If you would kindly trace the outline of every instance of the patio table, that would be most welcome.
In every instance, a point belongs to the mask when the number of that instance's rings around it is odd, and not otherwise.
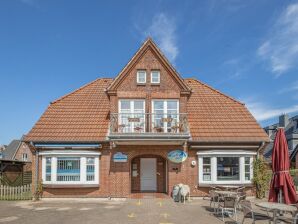
[[[229,196],[237,196],[238,193],[237,192],[229,191],[223,191],[217,190],[214,192],[220,195]]]
[[[239,188],[241,186],[233,185],[222,185],[217,187],[223,188],[227,190],[235,190]]]
[[[273,202],[258,202],[260,203],[256,203],[256,206],[260,207],[273,212],[273,220],[275,224],[276,222],[276,218],[278,210],[279,211],[285,212],[289,212],[293,213],[293,212],[297,211],[297,208],[293,206],[285,204]]]

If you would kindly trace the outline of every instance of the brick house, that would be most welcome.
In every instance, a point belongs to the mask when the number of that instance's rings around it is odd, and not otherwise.
[[[135,192],[158,192],[170,194],[174,185],[180,183],[189,184],[192,196],[201,196],[208,192],[208,186],[224,184],[251,185],[253,159],[269,140],[266,134],[243,104],[230,97],[195,79],[183,79],[162,53],[153,41],[149,37],[118,75],[114,78],[100,78],[51,103],[45,112],[26,137],[25,140],[35,153],[33,160],[34,172],[34,183],[42,179],[44,186],[44,197],[71,196],[106,197],[126,197]]]

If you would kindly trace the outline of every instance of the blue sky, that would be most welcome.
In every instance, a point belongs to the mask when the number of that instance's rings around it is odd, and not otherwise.
[[[254,115],[263,126],[276,121],[278,116],[283,113],[298,114],[298,1],[285,0],[281,1],[264,0],[246,1],[239,0],[171,1],[126,1],[30,0],[0,0],[0,144],[7,144],[14,138],[19,138],[30,130],[51,101],[99,77],[115,77],[139,47],[148,35],[152,36],[183,77],[194,77],[245,103]]]

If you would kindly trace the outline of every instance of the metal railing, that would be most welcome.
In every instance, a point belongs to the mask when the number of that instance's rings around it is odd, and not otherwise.
[[[110,119],[110,134],[133,133],[140,133],[138,134],[147,133],[154,133],[159,134],[157,133],[184,134],[189,133],[189,129],[187,117],[187,114],[183,113],[178,113],[180,114],[174,113],[112,113]]]

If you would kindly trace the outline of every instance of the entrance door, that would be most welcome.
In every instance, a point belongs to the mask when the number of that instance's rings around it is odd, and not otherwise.
[[[140,168],[141,182],[141,191],[155,191],[157,190],[157,186],[156,181],[157,183],[156,170],[156,158],[141,158]]]

